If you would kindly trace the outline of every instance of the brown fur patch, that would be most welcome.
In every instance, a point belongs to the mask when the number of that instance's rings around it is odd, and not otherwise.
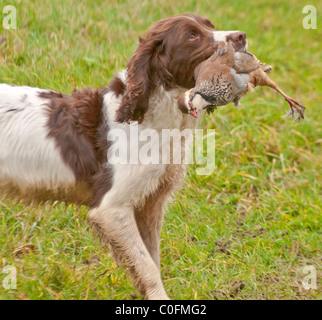
[[[185,92],[181,93],[178,99],[178,107],[181,112],[185,114],[188,114],[189,113],[185,103]]]
[[[54,138],[64,161],[73,170],[78,185],[83,184],[87,185],[88,192],[91,196],[91,200],[86,202],[91,204],[92,207],[98,206],[103,196],[111,188],[113,175],[110,167],[106,167],[107,157],[107,152],[110,145],[107,140],[108,126],[104,118],[102,107],[103,99],[103,95],[112,89],[116,94],[121,94],[122,88],[120,81],[115,78],[108,87],[97,90],[85,89],[81,91],[75,90],[71,96],[51,91],[52,92],[39,93],[40,97],[48,101],[49,119],[48,123],[49,131],[49,136]],[[56,192],[52,192],[54,197]]]
[[[120,95],[124,94],[126,89],[125,85],[120,78],[116,77],[114,77],[110,84],[109,83],[108,89],[114,92],[117,98]]]
[[[96,143],[98,136],[98,129],[102,121],[102,96],[96,91],[88,89],[81,91],[76,91],[70,96],[54,92],[43,92],[39,94],[41,98],[48,100],[49,114],[49,119],[48,123],[49,131],[49,136],[55,138],[58,147],[65,162],[73,171],[77,181],[89,181],[91,176],[97,172],[100,155]]]

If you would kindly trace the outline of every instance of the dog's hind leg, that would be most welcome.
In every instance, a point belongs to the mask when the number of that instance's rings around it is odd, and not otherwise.
[[[100,207],[90,210],[88,217],[91,223],[98,228],[100,233],[108,243],[114,257],[120,266],[124,268],[131,278],[137,290],[148,299],[169,299],[164,289],[162,282],[159,268],[153,260],[142,239],[134,217],[134,210],[129,206],[121,206],[113,207],[111,203],[104,205],[104,200]]]

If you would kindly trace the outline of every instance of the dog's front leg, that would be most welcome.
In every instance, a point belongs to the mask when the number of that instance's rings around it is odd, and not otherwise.
[[[163,182],[154,192],[148,196],[145,200],[144,206],[140,208],[136,208],[135,213],[135,219],[140,232],[140,234],[149,252],[159,269],[160,269],[160,237],[164,214],[164,208],[166,205],[168,199],[173,188],[172,184]]]
[[[111,204],[107,205],[101,204],[100,207],[90,210],[88,217],[93,226],[96,227],[108,243],[114,257],[120,266],[128,273],[132,280],[136,289],[148,299],[169,299],[164,289],[161,278],[159,269],[151,257],[141,237],[135,220],[133,208],[122,206],[113,208]]]

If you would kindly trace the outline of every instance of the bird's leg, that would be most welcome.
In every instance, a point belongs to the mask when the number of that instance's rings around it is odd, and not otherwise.
[[[256,74],[254,71],[252,83],[256,86],[268,86],[272,88],[281,94],[289,104],[290,105],[291,113],[294,119],[294,108],[298,113],[299,115],[298,122],[301,118],[304,119],[304,113],[305,107],[300,103],[296,100],[290,97],[283,92],[274,81],[270,79],[264,71],[260,69],[256,69]]]
[[[281,90],[276,90],[281,94],[282,94],[285,99],[289,104],[293,114],[294,112],[293,107],[299,113],[300,117],[298,120],[300,120],[300,118],[304,119],[304,113],[305,107],[296,100],[288,96]]]
[[[274,89],[278,92],[283,96],[290,106],[292,116],[294,113],[294,109],[298,112],[299,116],[299,121],[301,118],[304,119],[304,113],[305,107],[300,103],[296,100],[292,98],[287,95],[272,81],[273,82],[273,86],[272,84],[270,85],[269,86]]]

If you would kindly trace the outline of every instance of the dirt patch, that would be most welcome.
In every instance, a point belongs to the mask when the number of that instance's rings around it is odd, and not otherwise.
[[[97,265],[99,263],[100,259],[97,255],[94,255],[88,259],[84,259],[86,260],[82,262],[86,265]]]
[[[254,231],[247,230],[242,232],[241,233],[242,236],[246,236],[250,238],[254,238],[265,233],[267,233],[267,230],[263,229],[265,228],[260,227],[258,230]]]
[[[223,240],[221,241],[215,241],[215,245],[218,247],[214,250],[217,252],[221,252],[229,256],[230,256],[230,245],[232,244],[232,240],[223,238]]]
[[[237,296],[245,286],[245,285],[242,280],[238,280],[233,283],[225,290],[217,290],[209,292],[208,295],[215,300],[222,300],[232,298],[236,298]]]
[[[24,255],[28,254],[35,250],[35,245],[31,244],[25,244],[27,245],[23,245],[18,247],[14,249],[12,253],[18,257]]]

